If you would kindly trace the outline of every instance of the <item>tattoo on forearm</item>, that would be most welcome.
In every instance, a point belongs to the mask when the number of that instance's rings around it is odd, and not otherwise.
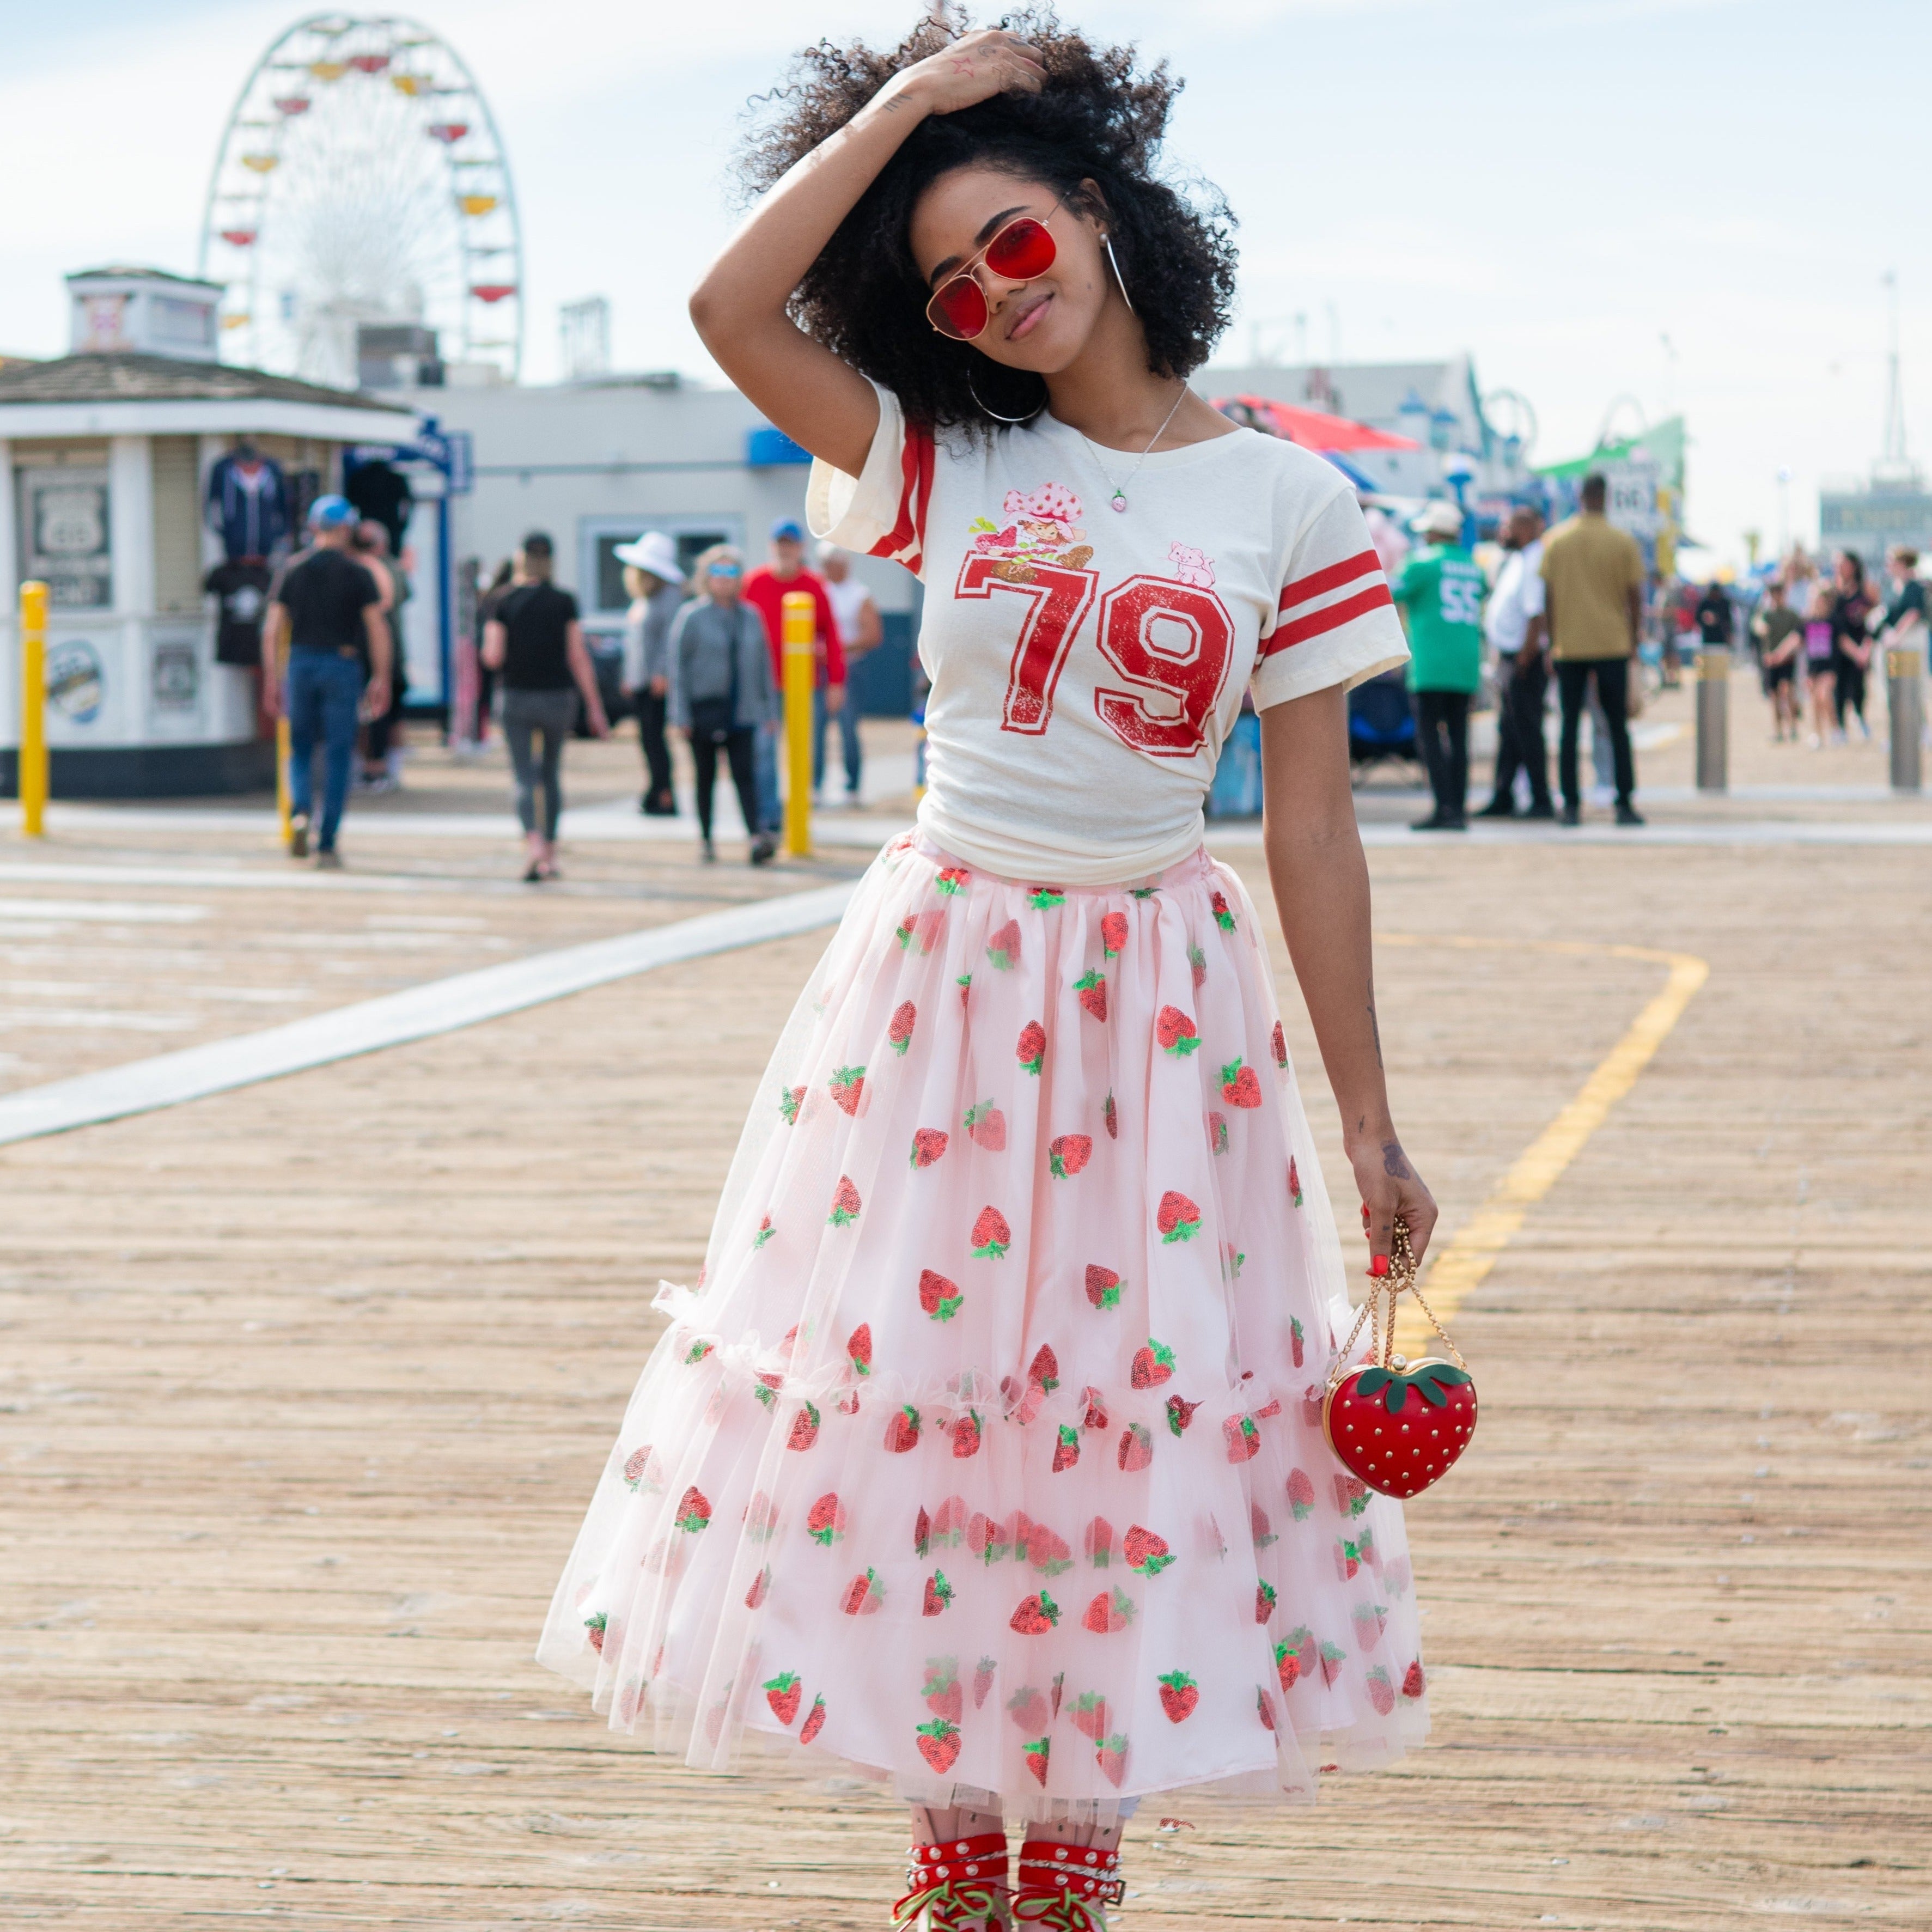
[[[1406,1180],[1414,1178],[1414,1173],[1398,1141],[1388,1141],[1382,1144],[1384,1173],[1390,1178]]]
[[[1378,1069],[1382,1069],[1384,1065],[1378,1019],[1373,1000],[1371,997],[1366,1007]]]

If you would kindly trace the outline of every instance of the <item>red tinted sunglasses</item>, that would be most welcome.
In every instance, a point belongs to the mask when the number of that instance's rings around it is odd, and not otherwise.
[[[958,340],[970,341],[985,332],[991,320],[990,304],[974,271],[980,262],[1001,280],[1026,281],[1046,273],[1057,260],[1057,244],[1044,222],[1030,216],[1019,216],[1001,226],[982,249],[937,289],[926,304],[926,316],[936,332]]]

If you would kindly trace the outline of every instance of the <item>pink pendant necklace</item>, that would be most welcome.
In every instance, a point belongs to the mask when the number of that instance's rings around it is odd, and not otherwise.
[[[1124,485],[1132,482],[1155,444],[1171,422],[1188,392],[1186,384],[1184,382],[1172,407],[1139,455],[1133,467],[1123,482],[1116,484],[1108,500],[1109,508],[1117,513],[1124,513],[1129,506]],[[1112,472],[1101,457],[1100,450],[1083,432],[1076,430],[1109,482],[1112,481]]]

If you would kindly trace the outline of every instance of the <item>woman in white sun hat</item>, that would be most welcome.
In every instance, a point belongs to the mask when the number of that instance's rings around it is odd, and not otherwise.
[[[624,567],[624,582],[632,600],[626,616],[622,666],[623,682],[633,704],[647,773],[647,788],[640,800],[640,810],[650,815],[676,815],[671,762],[665,730],[670,687],[669,639],[671,626],[684,599],[685,573],[679,566],[674,541],[662,532],[647,531],[630,544],[617,546],[613,554]]]

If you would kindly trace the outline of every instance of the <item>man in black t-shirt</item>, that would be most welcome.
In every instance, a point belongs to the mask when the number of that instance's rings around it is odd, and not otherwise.
[[[263,642],[265,661],[274,667],[284,636],[290,639],[286,702],[290,726],[290,787],[294,814],[291,856],[306,856],[313,804],[312,757],[319,739],[324,752],[324,791],[316,862],[324,869],[340,868],[334,841],[348,792],[358,716],[364,700],[373,713],[387,708],[391,662],[391,637],[374,579],[350,549],[358,520],[355,509],[340,496],[319,497],[308,514],[314,545],[290,563],[274,587]]]

